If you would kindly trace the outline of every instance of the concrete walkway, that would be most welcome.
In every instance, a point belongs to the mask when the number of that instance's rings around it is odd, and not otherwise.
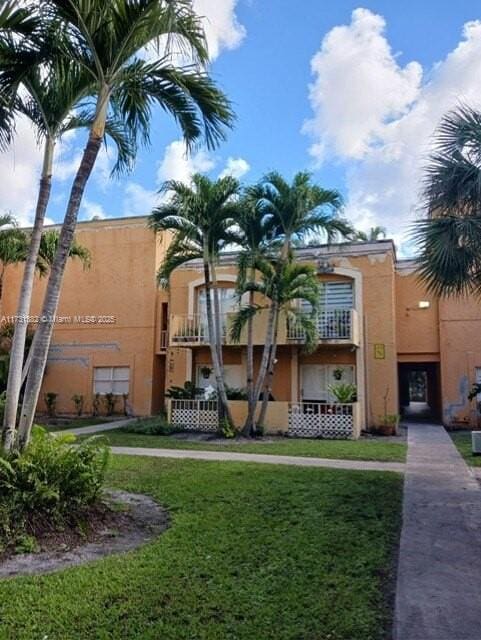
[[[377,471],[390,471],[403,473],[406,465],[403,463],[354,460],[344,460],[310,457],[232,452],[224,451],[216,451],[148,448],[112,446],[111,451],[115,454],[155,457],[160,458],[192,459],[214,461],[231,461],[283,465],[291,465],[309,467],[325,467],[339,469]]]
[[[134,421],[138,418],[126,418],[124,419],[118,420],[106,423],[70,429],[65,429],[60,431],[52,432],[56,434],[69,433],[76,435],[85,435],[94,434],[121,428]]]
[[[433,425],[413,424],[408,427],[408,453],[404,495],[403,519],[398,570],[394,634],[395,640],[479,640],[481,636],[481,489],[443,427]]]

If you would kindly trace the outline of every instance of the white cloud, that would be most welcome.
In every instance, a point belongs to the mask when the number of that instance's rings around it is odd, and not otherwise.
[[[347,212],[357,225],[365,228],[378,223],[385,224],[390,232],[400,238],[406,233],[408,223],[413,220],[419,200],[420,181],[432,134],[443,114],[454,107],[460,99],[478,107],[481,103],[479,76],[481,49],[481,21],[468,22],[464,27],[462,38],[456,48],[424,74],[418,62],[411,62],[403,66],[392,51],[384,33],[385,23],[383,18],[365,9],[353,11],[351,25],[333,28],[325,37],[319,51],[312,59],[312,69],[315,79],[310,89],[310,100],[315,116],[303,127],[315,140],[310,150],[317,163],[335,155],[346,163],[348,196]]]
[[[141,185],[130,181],[126,186],[124,192],[123,211],[123,215],[127,216],[148,215],[152,209],[159,201],[159,196],[157,192],[146,189]]]
[[[27,120],[20,119],[17,124],[17,133],[14,144],[6,151],[0,154],[0,173],[2,181],[0,208],[2,212],[10,211],[22,226],[31,225],[38,191],[39,172],[41,168],[42,158],[41,151],[37,145],[34,134]]]
[[[229,157],[227,160],[226,166],[219,175],[219,177],[223,177],[228,175],[233,177],[239,179],[245,175],[250,170],[250,166],[246,160],[242,158],[237,158]]]
[[[239,46],[243,40],[246,34],[244,26],[239,23],[235,11],[238,0],[194,0],[193,5],[195,12],[204,18],[204,27],[209,48],[209,52],[211,60],[217,58],[222,49],[232,50]]]
[[[157,173],[157,179],[160,184],[166,180],[176,180],[188,182],[193,174],[198,172],[205,173],[213,169],[215,165],[215,161],[210,153],[204,150],[200,150],[189,155],[187,155],[184,141],[178,140],[169,144],[166,149],[162,160],[159,165]]]
[[[82,202],[81,209],[81,213],[80,218],[83,220],[91,220],[95,218],[104,219],[110,217],[99,203],[94,202],[84,197]]]

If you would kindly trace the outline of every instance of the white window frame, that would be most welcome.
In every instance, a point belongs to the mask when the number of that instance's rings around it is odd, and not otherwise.
[[[105,395],[109,393],[119,396],[130,393],[130,366],[113,366],[109,367],[99,366],[95,366],[93,372],[93,394]]]

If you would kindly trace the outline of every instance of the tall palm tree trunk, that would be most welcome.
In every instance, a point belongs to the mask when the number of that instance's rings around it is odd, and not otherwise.
[[[267,330],[266,331],[266,342],[264,346],[261,362],[255,386],[254,387],[254,395],[255,409],[256,407],[258,398],[264,384],[270,360],[270,357],[274,340],[275,326],[276,326],[278,309],[277,301],[274,300],[271,305],[269,314]],[[255,435],[257,421],[254,414],[254,418],[252,422],[251,435]]]
[[[8,451],[12,448],[15,440],[15,430],[19,399],[22,382],[22,373],[28,324],[27,319],[30,309],[35,273],[45,216],[51,191],[53,157],[55,144],[53,138],[47,138],[45,144],[42,173],[41,177],[34,221],[27,258],[25,263],[17,310],[17,323],[15,327],[10,355],[3,429],[4,448]]]
[[[254,434],[256,429],[256,423],[261,425],[266,413],[269,394],[268,386],[272,386],[272,380],[267,385],[266,375],[272,370],[271,378],[272,377],[275,363],[275,357],[277,346],[277,340],[279,317],[279,304],[277,300],[273,300],[271,304],[267,330],[266,335],[266,342],[264,350],[260,369],[255,388],[255,399],[257,400],[262,388],[263,390],[263,397],[260,414],[256,421],[254,420],[253,430]],[[282,265],[288,258],[290,247],[290,234],[286,234],[280,254],[280,259],[276,269],[278,276],[281,271]]]
[[[249,317],[247,324],[247,350],[246,373],[247,391],[248,411],[245,423],[242,430],[243,434],[250,434],[252,431],[252,425],[254,418],[257,403],[254,394],[254,356],[253,333],[253,317]],[[249,291],[249,306],[252,307],[254,303],[254,291]],[[251,273],[251,281],[253,281],[255,274]]]
[[[214,323],[216,347],[218,351],[219,362],[221,367],[223,373],[223,352],[222,348],[223,338],[223,331],[221,314],[220,310],[219,293],[216,271],[213,261],[210,261],[210,271],[212,283],[212,288],[214,307]]]
[[[37,335],[33,349],[30,368],[27,378],[18,431],[19,446],[24,449],[29,439],[44,373],[54,324],[54,317],[57,311],[62,281],[69,252],[74,236],[78,214],[85,187],[93,168],[101,146],[102,136],[97,133],[93,127],[79,166],[72,188],[66,214],[60,235],[58,250],[52,265],[41,315],[41,321],[36,331]]]
[[[209,337],[209,341],[211,352],[211,356],[217,388],[219,414],[219,418],[226,419],[232,425],[232,420],[225,389],[225,385],[219,358],[215,336],[215,332],[213,314],[213,308],[211,294],[211,277],[209,265],[208,247],[204,246],[204,274],[206,294],[206,309]]]
[[[276,317],[273,341],[271,352],[270,351],[267,373],[264,386],[262,404],[258,419],[257,424],[264,425],[269,399],[271,395],[274,370],[276,362],[279,315],[279,311]]]

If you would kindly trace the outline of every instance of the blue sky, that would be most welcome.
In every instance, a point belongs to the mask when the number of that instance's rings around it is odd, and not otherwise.
[[[190,170],[204,170],[215,176],[229,169],[248,182],[257,180],[266,170],[277,169],[290,178],[297,170],[310,169],[320,185],[341,190],[346,200],[346,214],[361,228],[383,223],[399,243],[403,245],[409,223],[416,217],[421,169],[431,134],[442,114],[460,99],[476,104],[480,102],[481,32],[481,7],[472,0],[383,1],[360,4],[344,0],[305,0],[301,3],[283,0],[193,0],[206,18],[207,32],[215,58],[210,71],[232,100],[239,119],[225,144],[212,154],[201,152],[185,163],[176,127],[165,114],[156,113],[152,126],[152,148],[141,152],[134,173],[114,182],[107,179],[111,156],[103,155],[87,190],[81,220],[97,215],[109,217],[147,213],[164,178],[187,176]],[[4,205],[26,221],[31,217],[39,160],[29,133],[21,128],[16,148],[0,161],[0,169],[4,177]],[[49,218],[60,221],[83,138],[79,135],[63,143],[56,165],[57,173]]]

